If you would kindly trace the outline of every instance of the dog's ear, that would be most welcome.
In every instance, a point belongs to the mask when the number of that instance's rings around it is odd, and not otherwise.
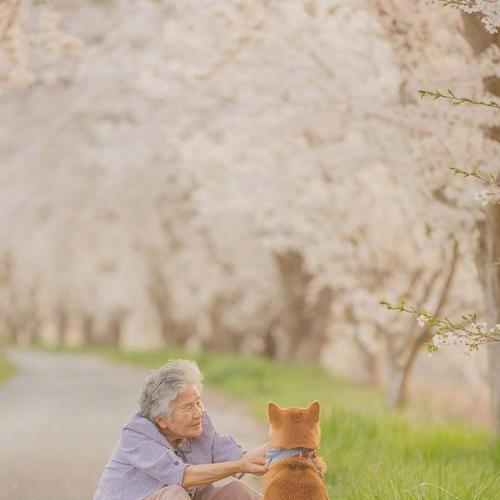
[[[307,413],[311,421],[315,422],[319,422],[320,410],[320,404],[318,400],[316,400],[308,406],[307,411]]]
[[[273,425],[278,425],[281,421],[281,410],[279,406],[270,400],[268,404],[268,408],[269,422]]]

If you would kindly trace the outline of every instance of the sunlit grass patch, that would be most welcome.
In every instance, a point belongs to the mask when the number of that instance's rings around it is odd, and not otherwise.
[[[11,361],[6,357],[4,356],[0,356],[0,384],[4,382],[9,378],[15,373],[15,367]]]
[[[439,499],[454,498],[466,500],[477,498],[492,499],[500,498],[500,450],[490,443],[487,433],[456,424],[447,425],[441,424],[406,422],[400,416],[391,414],[369,417],[357,415],[353,412],[339,409],[322,421],[323,437],[323,447],[322,452],[330,467],[328,478],[336,497],[346,499],[368,498],[401,499]]]

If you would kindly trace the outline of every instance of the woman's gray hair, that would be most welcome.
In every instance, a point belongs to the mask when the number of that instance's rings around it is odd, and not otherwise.
[[[194,383],[201,393],[203,387],[202,383],[203,377],[196,362],[188,360],[177,359],[179,360],[170,360],[160,368],[153,371],[145,378],[141,392],[139,403],[142,415],[146,418],[155,423],[156,417],[162,417],[166,418],[170,417],[172,410],[171,403],[186,387],[189,383]]]

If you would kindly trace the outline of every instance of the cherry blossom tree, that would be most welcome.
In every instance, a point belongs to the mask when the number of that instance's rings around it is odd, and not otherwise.
[[[482,115],[478,125],[486,126],[487,133],[484,139],[485,151],[478,152],[475,162],[480,161],[484,170],[488,170],[486,182],[490,190],[479,194],[485,208],[484,213],[475,215],[477,239],[473,247],[478,268],[478,273],[483,286],[488,324],[478,323],[475,314],[464,315],[460,323],[438,317],[419,307],[407,307],[403,301],[397,306],[386,304],[390,308],[417,315],[419,324],[427,331],[432,327],[437,327],[437,332],[430,347],[431,351],[436,350],[440,344],[452,343],[461,345],[467,355],[484,343],[488,343],[489,375],[495,433],[500,433],[500,388],[499,384],[500,346],[497,328],[499,320],[500,298],[498,294],[499,272],[496,263],[498,259],[499,212],[496,207],[498,202],[498,185],[497,181],[498,169],[495,160],[498,155],[498,128],[492,119]],[[483,86],[485,91],[495,96],[499,96],[497,72],[494,65],[498,58],[498,35],[499,17],[498,2],[482,1],[444,1],[439,3],[454,6],[467,13],[463,16],[465,37],[470,44],[475,56],[482,56],[477,66],[479,74],[483,76]],[[420,90],[421,95],[434,97],[434,99],[448,98],[457,106],[465,103],[478,104],[478,108],[487,107],[498,108],[497,103],[493,100],[477,99],[466,97],[458,97],[455,91],[449,90],[445,93]],[[485,180],[476,167],[471,172],[455,167],[451,167],[454,172]]]
[[[495,162],[488,162],[487,166],[490,176],[487,193],[482,192],[482,198],[485,202],[485,217],[478,222],[480,237],[476,261],[478,265],[478,271],[483,288],[486,307],[486,315],[488,326],[488,337],[492,340],[487,344],[489,368],[489,379],[492,397],[492,406],[494,421],[494,432],[500,436],[500,333],[498,325],[500,321],[500,268],[497,264],[500,260],[500,190],[496,178],[500,171]],[[500,97],[500,80],[497,69],[488,71],[488,66],[493,67],[497,64],[500,45],[500,37],[498,30],[500,23],[500,5],[496,2],[475,0],[457,5],[467,14],[463,15],[465,31],[465,37],[469,42],[476,57],[483,55],[483,66],[485,61],[490,63],[483,72],[483,85],[484,91],[496,97]],[[500,128],[493,124],[486,129],[486,134],[490,140],[498,144],[500,140]]]
[[[403,393],[423,337],[413,321],[389,316],[378,304],[380,298],[404,293],[417,304],[431,302],[430,312],[447,312],[480,305],[475,293],[476,275],[463,263],[476,235],[474,204],[466,201],[473,188],[443,172],[442,164],[467,165],[483,150],[484,140],[477,124],[483,117],[418,101],[418,88],[445,88],[459,78],[466,96],[479,85],[476,75],[463,75],[469,59],[466,42],[456,33],[459,17],[407,6],[360,0],[239,2],[154,2],[147,0],[74,3],[60,0],[56,5],[65,34],[82,40],[77,53],[49,67],[33,52],[34,75],[24,90],[11,92],[0,103],[2,114],[9,119],[9,130],[1,130],[0,211],[0,251],[6,262],[0,295],[3,323],[35,321],[43,326],[29,329],[69,342],[97,342],[140,347],[169,344],[266,353],[278,359],[321,360],[336,369],[335,356],[328,360],[324,353],[342,337],[366,354],[366,363],[383,369],[389,399],[396,402]],[[21,324],[17,337],[31,339]],[[41,6],[29,3],[32,13]]]

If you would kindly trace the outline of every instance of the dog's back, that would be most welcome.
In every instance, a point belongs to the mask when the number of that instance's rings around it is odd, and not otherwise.
[[[294,457],[290,457],[280,461],[271,467],[267,475],[264,490],[264,500],[328,500],[325,484],[313,464],[302,459]]]

